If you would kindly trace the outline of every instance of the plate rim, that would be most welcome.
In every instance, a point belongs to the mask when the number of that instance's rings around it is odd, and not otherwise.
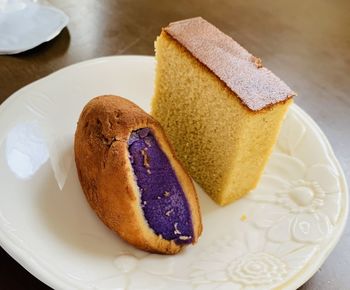
[[[341,212],[339,218],[342,219],[342,223],[337,226],[334,231],[332,240],[329,241],[323,249],[324,253],[314,256],[310,259],[315,263],[308,262],[308,264],[304,267],[302,272],[298,272],[298,273],[290,279],[295,279],[289,283],[285,289],[296,289],[300,287],[313,277],[313,276],[324,263],[329,256],[332,252],[338,243],[346,227],[348,221],[349,209],[349,191],[347,181],[343,170],[339,161],[336,156],[334,151],[326,135],[314,120],[301,107],[294,103],[293,106],[296,111],[301,114],[304,119],[310,124],[319,136],[319,138],[323,141],[325,146],[326,146],[327,152],[337,168],[339,172],[339,178],[342,182],[341,186],[344,190],[342,199],[343,199],[345,205],[341,208]],[[283,285],[282,285],[275,289],[283,289]],[[295,278],[296,276],[299,278]],[[315,265],[317,266],[310,266]]]
[[[294,103],[293,107],[302,117],[306,121],[310,124],[318,135],[319,139],[324,142],[327,152],[337,168],[339,173],[339,177],[342,183],[341,186],[344,190],[342,199],[344,202],[341,209],[341,213],[339,217],[341,221],[334,230],[332,239],[323,247],[323,251],[317,255],[312,257],[313,263],[308,263],[302,270],[285,282],[287,284],[284,289],[295,289],[301,286],[313,276],[329,256],[339,241],[346,227],[349,211],[348,184],[343,170],[326,135],[312,118],[304,110]],[[25,269],[35,277],[47,285],[56,289],[76,288],[67,280],[62,280],[39,264],[34,257],[28,256],[24,249],[12,243],[11,238],[7,237],[4,230],[0,227],[0,246],[17,262]],[[103,62],[107,62],[113,59],[136,60],[155,61],[154,56],[144,55],[113,55],[90,59],[71,64],[51,73],[46,76],[28,84],[11,94],[0,106],[0,116],[7,107],[21,98],[26,90],[37,83],[50,78],[67,70],[77,67],[82,67],[86,65],[92,65]],[[276,289],[282,289],[283,285]]]
[[[53,6],[45,4],[46,5],[35,2],[31,2],[26,5],[30,5],[37,6],[41,9],[45,9],[54,11],[55,13],[60,14],[61,20],[61,21],[54,32],[48,34],[48,36],[37,42],[33,42],[33,41],[27,46],[23,46],[15,49],[9,50],[2,50],[1,46],[0,48],[0,55],[12,55],[27,51],[36,47],[53,39],[60,34],[63,29],[67,26],[69,22],[69,18],[67,14],[62,10]]]

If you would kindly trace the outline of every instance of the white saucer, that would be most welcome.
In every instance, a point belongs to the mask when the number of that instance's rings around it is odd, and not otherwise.
[[[118,56],[91,60],[70,66],[31,84],[16,92],[0,106],[0,245],[26,269],[54,289],[85,289],[89,290],[136,289],[198,290],[213,289],[223,290],[294,289],[300,286],[316,272],[337,243],[344,228],[348,210],[348,192],[343,172],[324,134],[310,117],[296,105],[291,106],[284,124],[276,146],[257,189],[238,201],[224,207],[217,206],[197,185],[201,207],[204,231],[197,245],[188,247],[176,256],[155,255],[137,250],[124,242],[101,222],[90,208],[81,189],[74,162],[72,148],[76,123],[83,106],[94,96],[105,94],[116,94],[128,98],[149,112],[155,73],[154,58],[141,56]]]
[[[0,5],[0,54],[16,54],[33,48],[56,37],[60,32],[68,23],[68,16],[62,11],[51,6],[40,5],[38,3],[26,1],[13,1]]]

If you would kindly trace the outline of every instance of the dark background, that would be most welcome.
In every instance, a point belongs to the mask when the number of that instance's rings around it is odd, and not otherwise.
[[[350,1],[344,0],[331,1],[323,0],[291,0],[245,1],[225,0],[221,1],[207,0],[187,1],[183,0],[167,1],[145,0],[84,0],[80,1],[66,0],[52,0],[48,2],[66,12],[70,18],[70,23],[57,38],[51,41],[27,52],[12,56],[0,56],[0,103],[20,88],[65,66],[87,59],[109,55],[130,54],[154,55],[153,43],[162,26],[166,26],[169,22],[195,16],[202,16],[231,36],[255,55],[263,59],[264,64],[290,85],[299,94],[294,100],[317,122],[329,139],[349,181],[350,169]],[[318,272],[300,289],[306,290],[332,289],[343,290],[350,289],[350,224],[335,249]],[[49,288],[32,276],[11,258],[0,247],[0,289],[47,289]]]

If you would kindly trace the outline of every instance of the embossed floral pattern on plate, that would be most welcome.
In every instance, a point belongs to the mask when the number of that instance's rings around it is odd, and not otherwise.
[[[93,96],[109,93],[122,95],[149,111],[155,67],[153,58],[137,56],[119,56],[88,61],[65,68],[20,90],[0,106],[0,183],[2,187],[0,198],[0,245],[30,272],[55,289],[145,289],[183,289],[214,290],[235,289],[252,290],[276,288],[293,289],[297,288],[315,273],[337,242],[344,228],[348,207],[347,187],[343,173],[324,135],[313,121],[295,104],[289,110],[276,146],[257,188],[241,200],[224,207],[219,207],[198,187],[203,218],[204,232],[198,243],[173,257],[144,253],[126,244],[103,225],[89,207],[81,190],[73,161],[72,144],[76,121],[83,106]],[[19,172],[16,161],[19,157],[26,161],[29,172]],[[28,148],[33,148],[46,154],[28,154]]]

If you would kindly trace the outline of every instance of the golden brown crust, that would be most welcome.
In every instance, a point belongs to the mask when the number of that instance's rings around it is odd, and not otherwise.
[[[296,93],[289,95],[284,99],[276,102],[275,103],[267,104],[262,108],[258,110],[253,110],[248,107],[242,100],[242,99],[238,97],[236,93],[223,81],[207,66],[204,64],[197,58],[182,44],[176,39],[172,36],[166,31],[163,28],[160,34],[169,40],[173,41],[177,46],[180,49],[186,54],[190,56],[191,58],[195,59],[202,69],[209,72],[223,87],[231,93],[233,97],[237,98],[240,102],[242,106],[242,108],[251,114],[258,114],[266,111],[271,110],[271,108],[275,106],[282,105],[292,100]]]
[[[243,103],[252,111],[258,111],[267,106],[269,106],[296,95],[287,85],[269,70],[263,66],[261,60],[250,53],[230,37],[222,32],[212,24],[200,17],[196,17],[188,19],[174,22],[162,29],[169,35],[182,45],[199,61],[206,66],[240,98]]]
[[[102,221],[111,229],[119,234],[124,240],[141,249],[155,253],[174,254],[180,251],[182,247],[174,242],[165,240],[155,234],[149,227],[140,206],[140,197],[134,178],[128,155],[128,148],[127,141],[132,131],[147,127],[151,129],[161,148],[168,158],[180,182],[190,206],[194,230],[194,242],[197,240],[202,230],[198,199],[192,181],[174,155],[173,151],[159,123],[133,103],[121,97],[113,96],[101,96],[93,99],[86,105],[80,116],[76,130],[74,147],[76,164],[81,185],[89,203]]]

